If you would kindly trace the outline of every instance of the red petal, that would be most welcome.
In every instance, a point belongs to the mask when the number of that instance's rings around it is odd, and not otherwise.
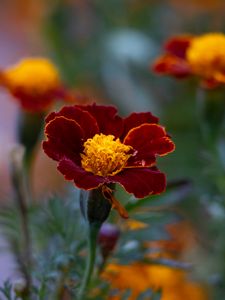
[[[60,161],[57,168],[65,177],[65,179],[70,180],[74,180],[75,185],[79,188],[87,190],[93,189],[98,187],[102,184],[104,183],[104,177],[97,176],[91,173],[86,171],[81,167],[75,164],[72,160],[66,158],[61,160]]]
[[[156,73],[163,75],[171,75],[177,78],[184,78],[190,75],[191,74],[191,70],[189,64],[183,59],[181,59],[175,56],[169,55],[166,55],[159,57],[154,63],[152,67],[153,71]]]
[[[175,145],[169,137],[165,136],[165,137],[160,138],[152,141],[151,146],[151,151],[152,151],[157,154],[161,156],[163,156],[169,153],[174,151],[175,149]]]
[[[167,134],[164,128],[156,124],[144,124],[140,126],[129,131],[127,135],[124,140],[124,144],[132,146],[136,152],[135,155],[130,158],[128,162],[128,166],[143,166],[141,167],[151,166],[155,161],[156,155],[164,155],[168,153],[173,151],[175,147],[174,144],[167,135]]]
[[[137,127],[145,123],[158,123],[159,119],[153,115],[149,112],[143,112],[139,113],[133,113],[124,119],[124,128],[123,137],[125,137],[128,132],[133,128]]]
[[[213,78],[208,78],[210,79],[203,79],[200,83],[202,88],[208,89],[210,89],[208,90],[217,88],[223,83],[219,82]]]
[[[12,95],[16,98],[17,98],[21,105],[24,110],[32,112],[39,112],[44,111],[49,108],[49,106],[53,103],[54,99],[54,97],[52,93],[47,93],[42,95],[36,94],[32,94],[28,93],[22,89],[21,88],[17,88],[12,91]]]
[[[76,161],[80,159],[80,154],[82,151],[82,147],[83,131],[79,125],[73,120],[66,119],[65,117],[57,117],[49,122],[46,127],[45,132],[47,136],[48,140],[43,142],[43,148],[46,154],[53,159],[57,161],[64,157],[68,157],[68,158],[76,160]]]
[[[167,52],[180,58],[181,58],[185,59],[187,50],[190,45],[193,38],[191,35],[182,35],[184,36],[179,36],[171,38],[167,41],[164,47],[164,48]]]
[[[62,116],[68,119],[71,119],[77,122],[83,130],[84,132],[84,138],[87,139],[94,136],[95,134],[99,132],[99,129],[97,123],[95,119],[89,112],[81,110],[79,107],[75,106],[65,106],[58,112],[53,112],[49,114],[46,118],[46,123],[50,122],[52,120],[56,117],[58,116]]]
[[[113,136],[118,137],[122,134],[123,130],[123,122],[122,118],[117,115],[117,110],[115,107],[111,106],[107,106],[97,105],[95,103],[91,105],[87,105],[79,106],[79,108],[85,111],[88,111],[97,121],[99,127],[99,131],[102,133],[107,135],[110,134],[115,135]]]
[[[148,168],[132,168],[130,169],[124,169],[123,171],[116,175],[112,177],[113,181],[111,182],[117,182],[121,184],[125,189],[128,193],[132,193],[137,198],[143,198],[151,194],[159,194],[163,192],[165,190],[166,186],[166,181],[165,174],[162,173],[155,168],[154,169]]]

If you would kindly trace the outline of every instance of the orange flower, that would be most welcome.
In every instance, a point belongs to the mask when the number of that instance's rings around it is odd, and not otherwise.
[[[208,88],[212,88],[221,85],[225,85],[225,35],[221,33],[210,33],[194,37],[195,36],[180,36],[169,39],[165,45],[166,54],[158,58],[153,65],[153,69],[156,73],[164,75],[170,75],[179,78],[189,77],[190,75],[199,77],[203,86]]]
[[[109,282],[112,288],[113,289],[119,292],[115,296],[111,296],[107,299],[114,300],[120,300],[122,293],[126,290],[131,290],[131,295],[128,300],[134,300],[143,292],[149,289],[156,291],[160,289],[162,290],[162,295],[161,300],[208,300],[207,292],[203,285],[190,281],[184,271],[163,266],[157,265],[149,265],[142,263],[134,263],[130,265],[120,265],[112,264],[108,266],[102,277]]]
[[[58,71],[54,65],[48,60],[44,58],[27,58],[20,61],[16,64],[0,72],[0,84],[7,88],[13,96],[17,99],[24,110],[36,112],[45,110],[58,98],[63,98],[65,92],[62,86]]]

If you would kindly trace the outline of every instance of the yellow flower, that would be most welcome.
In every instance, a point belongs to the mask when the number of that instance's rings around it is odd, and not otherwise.
[[[207,79],[212,79],[221,83],[225,83],[225,35],[221,33],[210,33],[197,37],[193,38],[189,48],[187,49],[186,58],[190,65],[192,69],[193,73]]]
[[[53,89],[59,85],[60,81],[58,72],[54,65],[48,60],[43,58],[30,58],[22,60],[17,64],[5,70],[5,75],[9,85],[12,88],[23,87],[27,92],[42,93],[46,92],[50,89]]]
[[[209,33],[197,36],[185,35],[173,37],[167,40],[164,47],[165,53],[156,59],[152,67],[154,72],[161,75],[168,75],[179,79],[186,78],[193,76],[201,80],[201,86],[210,89],[225,85],[225,34],[221,33]]]
[[[107,299],[112,300],[120,300],[124,290],[131,290],[131,295],[128,300],[133,300],[137,299],[138,295],[148,289],[156,290],[161,289],[162,291],[162,295],[161,300],[207,300],[208,298],[207,293],[204,287],[198,283],[191,282],[187,277],[187,275],[184,271],[163,266],[157,265],[149,265],[142,263],[134,263],[131,265],[120,265],[112,264],[108,266],[103,276],[110,284],[113,289],[120,293]]]
[[[1,72],[1,84],[7,88],[19,101],[22,107],[26,110],[36,111],[45,109],[59,96],[62,91],[62,87],[58,71],[54,65],[47,59],[43,58],[27,58],[20,61],[16,64],[6,69]]]

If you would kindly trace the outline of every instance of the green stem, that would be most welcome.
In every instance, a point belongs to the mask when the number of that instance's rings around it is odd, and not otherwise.
[[[196,99],[197,101],[197,117],[200,122],[200,128],[203,141],[206,145],[206,146],[210,146],[211,144],[215,144],[218,140],[221,134],[221,130],[225,119],[225,107],[224,102],[225,90],[221,88],[216,90],[207,90],[200,88],[197,91]]]
[[[82,300],[86,299],[84,297],[88,288],[91,278],[94,268],[95,263],[96,251],[97,239],[101,224],[97,223],[90,223],[88,229],[88,259],[85,272],[81,286],[79,291],[78,294],[77,300]]]
[[[29,227],[29,215],[27,201],[27,190],[26,192],[24,173],[22,162],[23,161],[22,157],[21,148],[12,150],[11,159],[11,176],[13,188],[14,188],[16,204],[18,208],[19,216],[20,214],[21,227],[23,238],[23,247],[21,261],[21,266],[26,282],[26,289],[22,299],[30,300],[30,291],[32,282],[30,273],[32,266],[32,258],[31,239]]]

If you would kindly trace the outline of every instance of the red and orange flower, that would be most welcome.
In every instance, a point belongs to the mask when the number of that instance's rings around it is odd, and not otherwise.
[[[30,112],[35,112],[44,111],[50,107],[53,102],[57,99],[65,98],[66,92],[64,88],[60,79],[59,73],[57,69],[48,59],[42,58],[27,58],[20,61],[16,64],[3,70],[1,70],[0,75],[0,84],[6,88],[18,101],[23,109]]]
[[[162,156],[174,150],[175,146],[163,127],[157,124],[159,119],[149,112],[137,113],[133,113],[125,118],[118,117],[116,108],[112,106],[103,106],[94,104],[83,106],[79,105],[63,107],[59,112],[53,112],[47,116],[45,132],[48,139],[43,142],[43,148],[46,154],[54,160],[58,161],[58,170],[64,175],[66,180],[73,180],[76,186],[82,189],[89,190],[101,188],[105,198],[112,201],[112,205],[120,211],[118,204],[111,195],[108,184],[113,183],[118,183],[123,186],[128,193],[132,193],[136,198],[142,198],[151,194],[159,194],[165,190],[166,182],[165,175],[156,168],[156,155]]]
[[[167,41],[164,47],[166,53],[164,54],[155,61],[153,65],[153,71],[159,74],[173,76],[177,78],[185,78],[189,76],[196,76],[200,78],[202,86],[209,88],[213,88],[225,84],[225,35],[221,33],[210,33],[198,36],[184,35],[171,38]]]

